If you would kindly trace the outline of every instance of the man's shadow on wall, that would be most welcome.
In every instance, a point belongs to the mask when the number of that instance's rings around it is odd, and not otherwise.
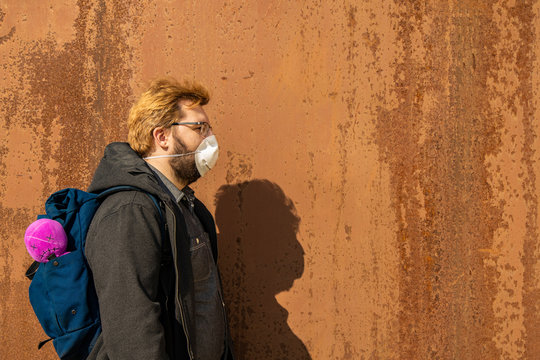
[[[254,180],[231,185],[225,185],[220,188],[216,196],[216,221],[219,231],[219,260],[235,352],[238,360],[268,360],[281,359],[310,360],[311,358],[304,344],[292,331],[287,323],[288,311],[279,305],[276,299],[276,294],[290,289],[294,280],[300,278],[304,270],[304,252],[296,237],[300,219],[297,215],[293,202],[285,195],[279,186],[267,180]]]

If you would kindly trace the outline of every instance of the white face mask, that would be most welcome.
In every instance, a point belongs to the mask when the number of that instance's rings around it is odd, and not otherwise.
[[[219,149],[217,140],[214,134],[205,138],[197,148],[196,151],[188,153],[180,154],[161,155],[146,157],[142,159],[146,160],[148,159],[163,158],[180,157],[195,154],[195,163],[198,170],[201,176],[204,176],[208,171],[214,167],[217,161],[219,154]]]

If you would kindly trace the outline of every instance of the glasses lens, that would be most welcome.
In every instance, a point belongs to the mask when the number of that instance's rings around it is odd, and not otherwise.
[[[208,134],[209,128],[210,128],[208,123],[204,122],[201,127],[201,134],[202,136],[206,136]]]
[[[211,128],[211,126],[206,122],[189,122],[181,123],[183,122],[177,123],[176,122],[171,125],[186,125],[190,127],[193,130],[197,132],[202,136],[207,136]],[[195,126],[195,127],[192,126],[196,125]]]

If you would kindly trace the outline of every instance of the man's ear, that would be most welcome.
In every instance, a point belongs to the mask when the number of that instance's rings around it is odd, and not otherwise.
[[[164,151],[167,151],[169,146],[170,146],[169,141],[170,141],[171,133],[170,129],[165,128],[161,127],[156,127],[152,132],[153,137],[156,150],[160,149]]]

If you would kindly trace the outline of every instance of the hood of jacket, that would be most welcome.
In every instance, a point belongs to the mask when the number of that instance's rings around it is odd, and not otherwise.
[[[125,185],[134,186],[160,197],[165,195],[154,174],[145,161],[130,147],[128,143],[118,142],[109,144],[105,149],[104,154],[96,170],[91,184],[88,189],[89,192],[98,193],[109,188],[114,186]]]

